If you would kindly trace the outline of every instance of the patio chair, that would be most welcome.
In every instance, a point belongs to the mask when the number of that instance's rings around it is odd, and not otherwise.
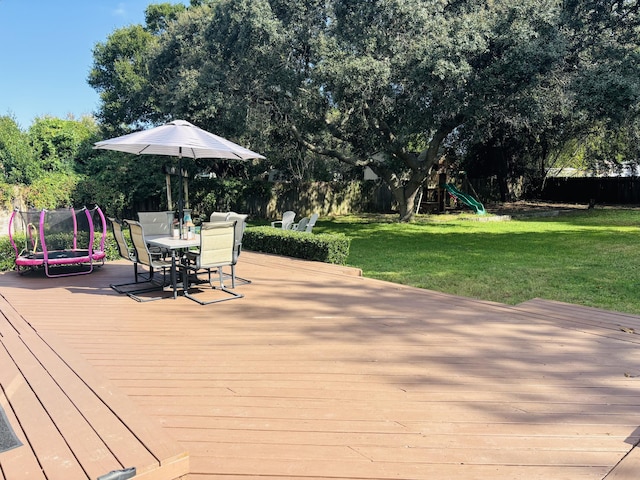
[[[143,227],[146,235],[171,235],[172,226],[174,218],[174,211],[160,211],[158,212],[138,212],[138,218],[139,222]]]
[[[292,230],[300,231],[301,232],[312,233],[313,227],[314,227],[319,216],[319,214],[315,213],[309,217],[305,217],[298,222],[292,225]]]
[[[186,253],[183,261],[184,296],[202,305],[206,305],[243,297],[244,296],[225,287],[222,268],[226,266],[233,266],[235,254],[235,222],[210,222],[202,224],[200,234],[200,247],[198,252],[192,251]],[[205,302],[189,292],[189,274],[193,272],[196,276],[203,271],[207,271],[209,287],[226,293],[230,295]],[[211,270],[218,271],[218,286],[212,284]]]
[[[139,223],[143,226],[145,235],[171,235],[173,226],[174,216],[174,211],[160,211],[158,212],[138,212]],[[166,256],[168,252],[163,250],[158,247],[149,247],[150,253],[160,253]]]
[[[117,244],[119,253],[121,257],[132,262],[134,269],[134,282],[129,282],[118,284],[110,284],[110,287],[118,293],[125,293],[127,292],[120,287],[125,287],[138,284],[138,275],[137,260],[134,249],[130,246],[128,244],[124,235],[121,222],[114,218],[108,217],[112,228],[112,232]]]
[[[147,288],[126,292],[129,296],[137,301],[142,302],[156,300],[164,298],[172,298],[170,297],[141,297],[137,295],[144,292],[150,292],[156,290],[163,290],[166,283],[166,270],[172,268],[172,262],[151,253],[145,239],[145,233],[142,224],[133,220],[125,220],[129,227],[136,258],[139,264],[147,266],[149,270],[149,282],[153,284]],[[156,269],[161,269],[163,275],[162,282],[155,282],[153,278]]]
[[[305,232],[310,219],[309,217],[303,217],[298,223],[294,223],[291,228],[292,232],[293,231]]]
[[[216,222],[227,221],[228,216],[230,212],[212,212],[210,216],[210,222]]]
[[[315,213],[310,216],[310,219],[308,225],[307,223],[306,230],[304,230],[308,233],[312,233],[312,231],[319,217],[319,213]]]
[[[242,282],[239,284],[251,284],[250,280],[235,276],[235,266],[241,253],[243,236],[246,226],[246,218],[249,216],[245,214],[240,214],[233,212],[229,212],[228,217],[228,221],[235,221],[235,235],[234,260],[231,268],[232,288],[235,288],[237,281]]]
[[[295,212],[291,211],[284,211],[283,215],[281,220],[271,222],[271,226],[277,228],[279,227],[285,230],[291,229],[293,223],[295,219]]]

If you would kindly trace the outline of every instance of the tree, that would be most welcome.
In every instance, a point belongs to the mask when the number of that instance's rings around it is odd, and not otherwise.
[[[40,173],[34,152],[32,148],[27,134],[21,131],[18,125],[14,119],[8,116],[2,116],[0,119],[0,170],[3,182],[14,184],[29,184],[38,177]]]
[[[267,153],[295,155],[302,149],[360,168],[368,165],[392,188],[402,221],[412,220],[417,193],[433,167],[448,150],[464,154],[482,150],[482,145],[500,149],[520,167],[518,151],[525,151],[526,162],[534,162],[604,117],[627,120],[637,114],[637,44],[635,3],[618,0],[565,1],[547,0],[373,0],[367,1],[221,0],[194,3],[145,45],[148,62],[136,69],[142,88],[138,97],[116,85],[113,93],[128,99],[128,111],[113,110],[112,124],[162,120],[167,117],[182,117]],[[607,33],[606,41],[589,34],[595,27]],[[606,14],[595,14],[605,7]]]
[[[117,135],[136,128],[140,128],[155,118],[154,99],[151,95],[149,83],[152,79],[147,72],[147,60],[151,50],[159,35],[165,32],[168,25],[174,22],[186,8],[183,4],[150,4],[145,11],[145,26],[133,25],[115,30],[106,40],[95,45],[93,52],[94,62],[88,77],[88,83],[100,94],[101,104],[97,116],[106,134]]]
[[[146,122],[149,109],[149,99],[146,90],[149,79],[145,71],[146,57],[150,44],[155,40],[153,34],[137,24],[117,30],[110,35],[107,43],[98,43],[94,49],[94,65],[89,75],[88,82],[100,95],[101,107],[97,115],[106,133],[116,135],[131,127],[141,125]]]
[[[611,0],[564,1],[557,19],[557,37],[561,55],[551,64],[551,69],[519,97],[518,101],[508,103],[507,115],[491,115],[485,120],[487,136],[465,135],[465,168],[469,171],[477,171],[488,165],[496,167],[493,171],[483,171],[484,175],[497,174],[501,181],[503,200],[507,200],[506,175],[530,177],[528,188],[534,190],[541,186],[548,168],[569,165],[598,170],[603,162],[609,164],[616,161],[638,160],[638,151],[633,140],[638,134],[637,126],[640,86],[637,80],[639,72],[638,29],[638,2]]]
[[[165,31],[167,27],[171,22],[175,21],[181,12],[185,11],[186,7],[182,4],[160,3],[162,4],[152,4],[148,6],[145,12],[145,22],[148,30],[155,34]]]
[[[36,118],[28,130],[29,139],[37,158],[38,167],[41,175],[54,172],[69,174],[76,172],[81,151],[86,153],[86,148],[93,142],[99,129],[92,118],[86,117],[78,121],[71,119],[62,119],[47,116]]]

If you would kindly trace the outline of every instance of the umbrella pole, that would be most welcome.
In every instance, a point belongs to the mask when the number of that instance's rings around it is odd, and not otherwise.
[[[180,231],[179,232],[180,238],[183,239],[183,227],[184,217],[183,193],[182,170],[182,146],[179,149],[179,168],[178,172],[179,178],[179,191],[178,210]]]
[[[168,210],[173,210],[173,204],[171,190],[171,181],[170,174],[167,173],[165,176],[166,183],[167,199]]]

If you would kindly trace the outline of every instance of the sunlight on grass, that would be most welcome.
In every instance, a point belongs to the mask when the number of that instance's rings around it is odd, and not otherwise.
[[[344,233],[352,238],[349,264],[361,268],[365,276],[470,297],[510,304],[517,304],[536,297],[640,314],[640,302],[637,298],[639,254],[640,212],[632,210],[597,210],[561,216],[507,221],[473,221],[473,217],[461,218],[452,215],[422,216],[413,224],[398,224],[393,216],[341,217],[318,223],[318,231]]]

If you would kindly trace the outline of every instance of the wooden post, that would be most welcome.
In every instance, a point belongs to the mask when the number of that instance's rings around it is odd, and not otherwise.
[[[446,193],[444,186],[447,181],[447,177],[446,173],[439,173],[438,178],[438,209],[439,213],[443,213],[445,211],[445,207]]]
[[[167,198],[167,202],[168,210],[173,210],[173,206],[171,190],[171,182],[170,175],[167,173],[165,176],[166,182]]]
[[[184,201],[184,205],[187,209],[189,206],[189,199],[188,180],[188,176],[184,175],[182,179],[183,183]]]

